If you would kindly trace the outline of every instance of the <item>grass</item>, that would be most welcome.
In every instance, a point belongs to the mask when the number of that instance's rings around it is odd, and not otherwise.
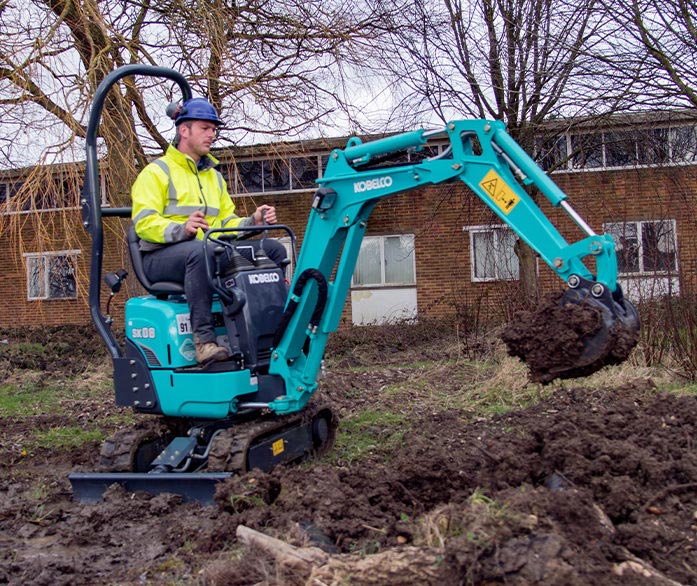
[[[31,455],[38,450],[69,451],[82,446],[101,442],[112,431],[124,425],[132,425],[135,416],[129,411],[113,409],[113,391],[110,367],[101,361],[79,375],[64,376],[61,371],[53,372],[29,368],[12,370],[0,386],[0,443],[12,458],[23,458]],[[44,347],[34,343],[22,343],[23,348],[35,355]]]
[[[41,356],[45,354],[47,350],[44,344],[39,343],[35,342],[21,342],[16,346],[17,353],[26,354],[31,354]]]
[[[60,389],[50,386],[37,385],[30,382],[28,385],[18,386],[7,384],[0,385],[0,417],[24,417],[37,414],[41,412],[59,415],[63,412],[60,407]]]
[[[52,449],[68,449],[75,448],[88,443],[96,442],[100,442],[106,437],[106,433],[99,429],[87,429],[77,426],[60,426],[38,431],[34,436],[27,447],[34,447]]]
[[[687,383],[675,382],[673,383],[667,382],[659,386],[658,389],[668,392],[673,392],[682,395],[692,395],[697,396],[697,383]]]
[[[371,392],[370,403],[360,403],[367,391],[358,388],[346,390],[347,413],[342,416],[334,449],[327,456],[332,462],[351,463],[366,458],[389,458],[416,421],[425,416],[449,410],[460,412],[463,422],[471,418],[489,418],[533,405],[562,387],[577,386],[591,389],[616,386],[640,379],[651,379],[658,390],[696,395],[697,384],[682,382],[667,369],[649,368],[641,364],[638,352],[622,365],[604,369],[588,378],[553,383],[545,386],[528,382],[527,368],[519,360],[509,357],[501,344],[488,344],[486,353],[476,360],[464,355],[459,345],[448,339],[439,342],[432,333],[439,328],[417,328],[412,331],[407,326],[389,329],[369,328],[338,333],[334,341],[335,354],[328,354],[329,368],[338,368],[350,378],[352,372],[363,373],[383,368],[400,370],[400,380]],[[111,376],[111,363],[100,354],[93,362],[84,362],[82,374],[62,377],[45,370],[17,369],[0,384],[0,418],[27,423],[20,433],[5,439],[16,442],[11,451],[18,453],[40,449],[70,450],[85,444],[97,442],[116,429],[133,424],[135,417],[131,411],[115,409]],[[17,348],[17,354],[49,357],[46,347],[34,342],[21,342]],[[336,362],[355,357],[352,367],[342,367]],[[357,398],[356,407],[351,407],[352,397]],[[401,341],[395,343],[394,336],[401,336]],[[5,441],[0,430],[0,443]],[[54,417],[63,419],[58,425]],[[37,426],[38,416],[43,423]]]
[[[63,416],[71,404],[87,400],[112,401],[113,390],[110,366],[100,363],[85,373],[78,375],[60,376],[37,370],[21,370],[9,376],[0,385],[0,417],[28,417],[42,414]]]
[[[387,457],[392,450],[402,441],[405,434],[408,430],[408,424],[406,415],[389,411],[371,410],[360,412],[341,421],[334,446],[329,456],[333,463],[350,464],[367,456],[380,453]]]

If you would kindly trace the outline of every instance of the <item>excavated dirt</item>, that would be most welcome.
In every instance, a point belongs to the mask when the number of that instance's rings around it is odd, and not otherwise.
[[[414,387],[413,404],[391,405],[409,420],[404,435],[395,442],[390,429],[376,422],[374,448],[358,461],[322,460],[267,474],[256,472],[229,481],[218,490],[218,507],[184,503],[175,495],[132,495],[113,487],[100,504],[81,504],[72,500],[67,474],[96,463],[96,444],[73,450],[21,450],[27,430],[59,425],[88,427],[116,412],[105,396],[101,404],[77,397],[63,416],[48,413],[0,418],[0,584],[50,586],[165,584],[245,585],[309,584],[570,585],[593,584],[652,585],[697,584],[697,397],[658,392],[650,381],[633,380],[617,388],[590,390],[576,386],[562,387],[531,407],[490,417],[469,408],[445,407],[445,398],[461,392],[461,377],[444,375],[443,364],[407,369],[405,360],[416,361],[419,351],[393,348],[387,356],[373,345],[380,362],[368,371],[349,369],[352,354],[346,351],[321,384],[344,419],[375,404],[390,404],[390,386],[400,382]],[[278,563],[266,552],[241,547],[235,530],[242,525],[294,545],[318,548],[334,561],[313,569]],[[438,382],[438,396],[416,392],[424,378]],[[24,371],[12,368],[11,380],[20,380]]]
[[[618,364],[626,360],[638,342],[638,332],[626,327],[618,320],[608,329],[600,308],[585,301],[581,303],[562,303],[562,293],[553,293],[546,297],[535,311],[523,312],[504,328],[501,336],[508,348],[509,354],[523,360],[529,368],[531,380],[545,384],[557,379],[567,379],[587,376],[608,365]],[[592,359],[585,353],[589,348],[593,348]]]

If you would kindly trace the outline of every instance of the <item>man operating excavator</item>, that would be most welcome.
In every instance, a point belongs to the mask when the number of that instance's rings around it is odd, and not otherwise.
[[[230,197],[225,180],[215,167],[218,162],[209,152],[222,123],[215,108],[205,98],[192,98],[174,108],[171,114],[176,126],[176,136],[165,155],[146,166],[138,176],[132,187],[132,218],[143,255],[143,266],[147,276],[154,281],[173,281],[183,283],[188,304],[196,351],[196,361],[201,365],[229,358],[228,348],[217,344],[211,313],[212,290],[208,280],[202,240],[205,231],[213,228],[255,226],[277,223],[276,211],[273,206],[261,205],[248,218],[235,215],[235,206]],[[276,240],[265,240],[264,250],[270,259],[281,267],[286,260],[286,249]],[[240,250],[241,254],[253,257],[259,250],[260,240],[250,240]],[[223,254],[221,268],[225,271],[227,258]],[[212,247],[207,247],[206,254],[213,255]]]

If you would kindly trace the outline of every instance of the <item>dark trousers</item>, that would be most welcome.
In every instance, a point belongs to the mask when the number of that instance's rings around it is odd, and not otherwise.
[[[144,271],[151,281],[169,281],[182,282],[190,311],[190,317],[195,343],[215,342],[216,338],[211,312],[213,292],[208,280],[204,255],[204,246],[202,240],[194,239],[169,245],[157,250],[144,253],[143,258]],[[264,239],[264,250],[269,258],[281,267],[287,257],[285,247],[277,240]],[[239,243],[238,252],[251,261],[260,245],[261,240],[247,240]],[[215,266],[214,256],[210,244],[208,250],[211,268]],[[220,258],[223,272],[227,266],[227,255],[223,254]]]

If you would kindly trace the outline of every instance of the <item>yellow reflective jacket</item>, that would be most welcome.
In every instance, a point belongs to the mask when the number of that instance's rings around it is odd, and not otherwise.
[[[210,155],[204,157],[198,167],[192,158],[170,145],[165,155],[147,165],[141,172],[132,186],[132,217],[137,235],[141,238],[140,246],[142,250],[150,250],[187,239],[184,227],[191,213],[198,210],[203,211],[210,228],[230,227],[252,224],[251,218],[240,218],[235,213],[235,206],[228,193],[226,183],[222,176],[214,167],[219,162]],[[195,237],[202,239],[204,234],[200,229]]]

